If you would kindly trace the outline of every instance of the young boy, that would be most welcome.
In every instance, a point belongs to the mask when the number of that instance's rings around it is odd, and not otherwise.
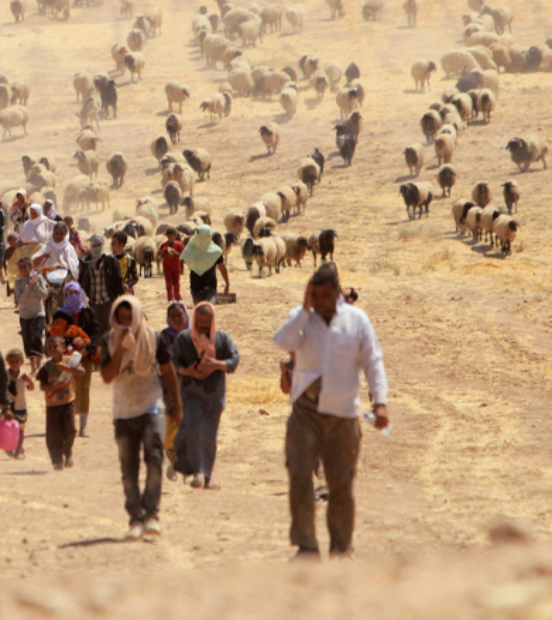
[[[171,227],[166,230],[165,234],[168,240],[160,245],[158,252],[163,258],[163,266],[167,292],[168,302],[179,301],[182,299],[180,293],[180,276],[181,272],[180,257],[184,249],[183,244],[177,240],[177,230]]]
[[[19,441],[16,450],[8,455],[18,459],[25,459],[25,453],[23,445],[27,418],[27,406],[25,394],[26,390],[34,391],[34,383],[31,377],[25,373],[21,373],[21,368],[24,362],[24,357],[22,352],[18,349],[11,349],[6,356],[6,361],[9,367],[8,374],[8,398],[10,402],[10,412],[6,414],[6,418],[14,418],[19,422],[20,428]]]
[[[111,244],[113,254],[119,262],[124,283],[125,294],[126,293],[134,294],[134,286],[138,283],[139,279],[136,266],[136,262],[134,258],[124,251],[127,243],[128,237],[124,231],[115,231],[113,234]]]
[[[79,232],[74,225],[74,219],[70,216],[64,216],[63,221],[69,229],[69,241],[77,253],[78,256],[81,257],[87,254],[87,250],[83,243]]]
[[[18,262],[18,268],[20,275],[15,281],[15,300],[19,308],[21,330],[25,354],[30,360],[32,373],[39,369],[43,352],[43,346],[42,341],[45,323],[45,309],[44,302],[48,295],[48,288],[45,280],[41,274],[37,273],[31,274],[31,258],[23,257]]]
[[[55,470],[62,470],[73,466],[72,449],[75,437],[75,395],[74,376],[84,376],[85,370],[81,364],[73,368],[64,361],[65,347],[65,340],[59,336],[53,336],[47,340],[47,352],[50,359],[41,368],[37,376],[41,389],[45,393],[46,405],[46,442],[50,457]],[[72,375],[66,382],[61,376],[63,372]]]

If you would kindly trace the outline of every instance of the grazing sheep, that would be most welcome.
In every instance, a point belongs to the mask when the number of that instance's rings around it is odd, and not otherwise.
[[[115,188],[121,187],[124,181],[127,170],[127,163],[124,155],[120,152],[113,152],[110,156],[106,163],[107,172],[112,176],[113,183],[112,187]]]
[[[329,60],[324,66],[324,71],[329,81],[331,92],[336,92],[339,88],[339,83],[342,77],[343,73],[343,69],[340,63],[336,60]]]
[[[26,6],[24,0],[11,0],[10,5],[10,9],[15,20],[17,24],[18,23],[25,20],[25,16]]]
[[[169,111],[172,112],[173,103],[177,103],[179,106],[179,112],[182,113],[182,105],[190,96],[190,90],[188,86],[182,82],[172,81],[165,86],[165,91],[168,103]]]
[[[321,255],[321,259],[324,263],[328,255],[330,256],[330,260],[333,261],[333,254],[335,250],[335,240],[338,236],[336,231],[333,229],[325,229],[323,230],[313,232],[309,237],[308,242],[308,246],[312,253],[314,265],[316,268],[317,258],[317,254]]]
[[[318,164],[310,155],[302,160],[298,169],[298,177],[308,188],[310,196],[313,196],[313,189],[314,185],[320,178],[320,167]]]
[[[310,82],[310,86],[314,89],[317,94],[317,99],[322,100],[327,89],[329,85],[327,76],[323,72],[318,71],[311,77]]]
[[[465,233],[467,227],[465,221],[464,216],[464,212],[465,212],[472,207],[476,206],[473,202],[461,199],[454,202],[452,206],[452,214],[455,221],[456,226],[455,230],[462,235]]]
[[[88,186],[83,190],[82,198],[88,210],[90,207],[90,203],[93,202],[96,204],[96,209],[98,208],[98,204],[102,202],[102,210],[110,206],[109,199],[109,188],[107,182],[102,180],[93,182],[89,182]]]
[[[138,52],[129,52],[124,59],[125,65],[129,70],[131,77],[131,82],[135,83],[134,77],[136,73],[138,77],[137,81],[141,80],[141,73],[145,66],[145,58],[142,53]]]
[[[296,88],[295,84],[290,81],[288,74],[281,71],[265,71],[256,86],[255,91],[257,91],[264,95],[268,95],[270,98],[273,94],[282,93],[285,88]]]
[[[250,70],[243,68],[236,68],[230,72],[227,79],[233,90],[241,96],[248,96],[252,94],[255,86]]]
[[[517,182],[513,181],[508,181],[503,184],[503,194],[506,206],[509,214],[511,215],[513,207],[515,207],[515,213],[517,213],[517,208],[520,197],[520,188]]]
[[[373,21],[380,20],[383,8],[385,4],[385,0],[366,0],[362,8],[362,13],[364,20],[369,21]]]
[[[439,113],[434,110],[428,110],[421,119],[421,127],[423,132],[426,137],[427,143],[430,144],[434,141],[436,134],[443,124],[442,119]]]
[[[91,178],[95,175],[97,179],[99,167],[99,160],[95,151],[84,151],[78,148],[73,157],[77,159],[77,163],[79,170],[82,174],[87,175]]]
[[[294,233],[287,233],[280,235],[286,245],[285,260],[290,268],[293,260],[295,263],[295,267],[301,267],[301,262],[304,258],[309,248],[308,240],[305,236]]]
[[[153,140],[150,147],[152,155],[160,162],[164,155],[170,151],[170,146],[169,141],[165,135],[160,135],[155,139]]]
[[[154,239],[148,236],[142,236],[136,240],[134,247],[134,257],[140,268],[140,278],[144,272],[144,278],[151,278],[153,275],[153,271],[152,266],[156,256],[157,250],[157,245]]]
[[[280,134],[279,125],[275,122],[260,127],[259,132],[263,141],[266,145],[268,154],[275,154],[280,140]]]
[[[76,101],[79,102],[79,95],[83,102],[84,98],[88,96],[90,92],[94,87],[93,79],[91,75],[84,71],[75,74],[73,78],[73,84],[76,94]]]
[[[309,79],[315,72],[319,70],[319,59],[314,57],[310,57],[307,55],[303,55],[300,59],[298,63],[299,67],[301,70],[305,79]]]
[[[268,26],[270,26],[270,33],[281,31],[281,25],[283,9],[278,5],[272,4],[265,7],[261,12],[261,16],[262,26],[263,32],[266,32]]]
[[[494,220],[493,229],[495,236],[496,244],[500,239],[501,249],[502,252],[507,255],[511,254],[511,243],[516,239],[517,231],[520,227],[519,222],[510,216],[505,214],[501,214]]]
[[[224,62],[224,55],[226,51],[231,44],[231,41],[222,35],[210,34],[206,34],[202,32],[199,37],[201,42],[202,52],[205,57],[207,66],[211,66],[216,69],[217,62]]]
[[[263,235],[260,235],[261,231],[268,229],[275,232],[277,228],[277,224],[274,219],[266,216],[261,216],[255,223],[252,234],[255,239]],[[266,234],[263,236],[267,236]]]
[[[542,160],[544,169],[547,168],[546,156],[548,153],[548,148],[543,138],[534,136],[528,136],[525,138],[514,138],[509,141],[505,149],[510,151],[512,161],[518,165],[519,169],[523,172],[527,171],[532,163]]]
[[[224,50],[222,56],[222,60],[221,58],[223,64],[226,69],[232,69],[232,63],[237,59],[241,58],[242,54],[243,54],[242,50],[234,46],[230,45]]]
[[[336,102],[340,110],[340,116],[341,120],[349,116],[353,111],[356,106],[357,102],[357,89],[355,88],[343,87],[337,92],[336,97]]]
[[[409,27],[416,27],[416,20],[418,8],[417,5],[417,0],[405,0],[407,1],[403,4],[403,8],[407,14]]]
[[[487,205],[483,210],[481,214],[481,227],[485,234],[485,241],[487,241],[490,233],[490,239],[491,247],[495,246],[494,245],[493,233],[494,221],[499,217],[500,213],[499,209],[492,205]]]
[[[177,212],[178,208],[182,201],[182,193],[179,186],[177,182],[173,181],[169,181],[165,187],[164,192],[165,201],[169,207],[170,213],[171,215]]]
[[[210,177],[211,165],[211,159],[207,150],[203,148],[199,148],[194,150],[188,149],[184,150],[183,154],[188,164],[198,175],[200,181],[204,180],[206,174],[208,179]]]
[[[494,109],[496,98],[493,92],[489,89],[484,89],[479,92],[477,99],[477,110],[482,112],[484,119],[485,123],[489,123],[491,119],[491,113]]]
[[[202,101],[199,108],[204,112],[209,112],[211,122],[213,122],[213,116],[218,115],[219,119],[219,123],[222,119],[223,115],[228,116],[231,110],[232,98],[229,93],[217,93]]]
[[[286,10],[285,14],[287,21],[291,24],[293,33],[301,32],[303,28],[305,10],[302,5],[292,5]]]
[[[414,170],[416,171],[416,175],[418,177],[425,162],[425,155],[424,148],[420,143],[416,143],[406,148],[403,153],[405,157],[405,161],[407,166],[410,170],[411,176],[414,176]]]
[[[425,90],[425,85],[427,82],[428,90],[431,90],[430,81],[431,73],[436,72],[436,65],[431,61],[418,60],[411,66],[411,74],[415,82],[417,93],[420,89],[423,93]]]
[[[510,69],[512,65],[512,61],[510,55],[508,47],[507,47],[501,43],[494,43],[490,48],[493,56],[493,60],[496,65],[498,72],[502,66],[506,71]]]
[[[30,94],[30,87],[28,81],[24,79],[19,79],[12,82],[11,86],[12,94],[11,101],[11,105],[19,104],[20,105],[27,106],[28,99]]]
[[[450,134],[438,134],[435,139],[435,151],[438,158],[438,165],[440,166],[444,163],[449,164],[452,160],[455,148],[454,139]]]
[[[224,224],[227,232],[232,233],[235,237],[238,241],[243,231],[245,223],[245,216],[240,213],[233,213],[231,214],[227,214],[224,219]]]
[[[494,44],[499,42],[499,38],[498,35],[492,32],[475,32],[467,41],[467,46],[470,47],[477,46],[481,46],[490,48]]]
[[[479,182],[472,188],[472,200],[475,204],[479,206],[484,207],[491,203],[493,196],[489,183],[485,182]]]
[[[260,16],[256,16],[251,19],[241,23],[236,26],[236,30],[242,41],[242,47],[245,48],[249,46],[255,47],[257,38],[258,38],[262,44],[262,32],[261,28],[262,22]],[[228,64],[233,58],[226,59],[226,64]]]
[[[502,35],[507,26],[510,34],[511,32],[511,25],[514,18],[510,9],[502,7],[493,10],[488,6],[483,6],[481,13],[483,15],[488,15],[493,18],[495,30],[497,35]]]
[[[3,129],[3,140],[5,140],[8,133],[11,139],[12,136],[12,129],[18,127],[22,127],[25,135],[27,135],[26,125],[27,125],[29,119],[29,115],[26,107],[22,106],[13,106],[4,110],[0,111],[0,125]]]
[[[473,70],[478,69],[479,65],[473,56],[468,51],[456,49],[458,50],[452,50],[444,54],[441,58],[441,66],[447,77],[453,74],[461,73],[464,69]]]
[[[302,210],[304,213],[309,195],[308,187],[301,181],[296,183],[291,186],[296,194],[296,214],[301,214]]]
[[[493,59],[492,52],[490,48],[480,47],[470,47],[467,51],[475,58],[482,70],[497,70],[497,66]]]
[[[112,57],[116,64],[116,68],[120,73],[124,73],[126,69],[124,62],[124,58],[128,53],[128,49],[124,44],[118,43],[113,46],[111,51]]]
[[[237,27],[242,23],[255,18],[255,14],[246,8],[240,7],[236,7],[226,12],[222,18],[225,28],[225,35],[231,39],[233,39],[237,31]]]
[[[156,36],[160,34],[161,27],[163,18],[162,10],[158,7],[154,7],[147,11],[143,16],[151,23],[151,37]]]
[[[132,29],[127,36],[127,44],[128,48],[132,51],[142,51],[146,44],[147,38],[143,31],[139,29]]]
[[[282,107],[290,117],[295,113],[297,105],[298,99],[298,92],[297,87],[295,83],[289,82],[286,88],[281,92],[280,97],[280,104]]]
[[[451,191],[452,187],[456,184],[456,176],[457,176],[455,168],[452,165],[446,164],[441,166],[437,174],[438,178],[439,184],[443,191],[442,196],[445,197],[448,195],[449,198],[451,195]]]
[[[400,186],[399,192],[403,197],[407,210],[408,219],[415,219],[416,213],[416,208],[419,208],[419,219],[421,218],[423,208],[425,208],[426,217],[429,215],[429,207],[433,199],[433,191],[432,184],[428,182],[410,182]],[[412,216],[410,213],[410,208],[412,208]]]

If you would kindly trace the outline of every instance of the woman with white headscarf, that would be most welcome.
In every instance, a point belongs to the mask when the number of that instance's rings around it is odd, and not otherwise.
[[[37,269],[65,269],[69,271],[73,280],[78,280],[79,276],[79,260],[75,250],[69,241],[68,229],[65,223],[61,222],[57,222],[54,226],[53,237],[37,252],[32,257],[33,267]]]
[[[20,239],[21,243],[26,244],[42,244],[47,242],[51,237],[53,222],[43,214],[42,207],[38,204],[34,203],[29,208],[29,218],[24,224],[21,230]]]
[[[44,215],[54,222],[62,221],[63,218],[56,213],[56,206],[54,202],[50,199],[46,199],[44,202],[42,207]]]

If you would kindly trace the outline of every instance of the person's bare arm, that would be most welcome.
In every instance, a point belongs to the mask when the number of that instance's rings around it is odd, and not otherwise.
[[[160,371],[166,382],[167,388],[172,398],[174,405],[171,414],[173,424],[173,428],[178,428],[182,420],[182,408],[180,395],[176,373],[172,364],[172,362],[167,362],[169,363],[160,366]]]

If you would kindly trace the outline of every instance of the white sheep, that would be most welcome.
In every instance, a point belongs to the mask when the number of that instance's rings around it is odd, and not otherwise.
[[[261,232],[266,229],[273,231],[277,231],[277,224],[275,220],[269,217],[265,216],[261,216],[255,223],[252,234],[255,239],[259,237]]]
[[[294,190],[296,195],[296,213],[300,214],[305,211],[309,195],[309,190],[306,184],[301,181],[295,183],[291,186]]]
[[[523,172],[527,171],[532,163],[541,160],[543,163],[543,168],[546,169],[547,167],[546,157],[548,153],[548,147],[544,138],[535,136],[527,136],[524,138],[513,138],[508,142],[506,149],[510,151],[512,161],[518,165],[519,169]]]
[[[332,21],[344,16],[345,12],[344,13],[343,0],[327,0],[328,5],[330,9],[330,18]]]
[[[82,174],[87,175],[92,179],[93,175],[98,176],[99,164],[99,159],[95,151],[83,151],[82,149],[78,149],[73,157],[77,159],[77,163],[79,170]]]
[[[297,201],[297,197],[294,189],[290,186],[284,186],[279,189],[277,193],[281,200],[281,211],[284,222],[288,220],[291,213],[295,211]]]
[[[227,232],[234,234],[234,235],[238,241],[244,229],[245,221],[245,216],[240,213],[233,213],[227,214],[224,218],[224,224]]]
[[[165,92],[168,103],[169,111],[172,112],[172,107],[175,102],[179,105],[179,112],[181,113],[183,104],[190,96],[190,88],[185,84],[178,81],[170,81],[165,87]]]
[[[310,79],[310,85],[317,94],[317,99],[322,100],[327,89],[329,85],[328,78],[322,71],[318,71],[312,75]]]
[[[482,219],[483,208],[478,206],[473,206],[467,210],[467,214],[463,215],[463,217],[466,227],[472,234],[474,241],[479,241],[482,237],[482,224],[481,217]]]
[[[336,93],[336,102],[340,110],[340,119],[343,120],[351,114],[355,108],[357,103],[357,88],[343,87]]]
[[[131,77],[131,82],[134,83],[135,81],[134,76],[137,75],[138,77],[136,81],[142,80],[141,74],[145,67],[146,61],[144,55],[140,52],[129,52],[125,57],[124,61],[126,66],[129,70]]]
[[[82,101],[87,97],[92,89],[94,89],[94,84],[92,76],[86,71],[81,71],[83,72],[76,73],[73,78],[73,84],[76,94],[76,101],[79,102],[79,95]]]
[[[264,143],[266,145],[268,154],[275,154],[280,140],[280,132],[279,125],[275,122],[267,124],[260,127],[259,132]]]
[[[232,98],[229,93],[217,93],[203,100],[200,105],[201,111],[209,113],[211,122],[213,122],[213,117],[218,116],[221,123],[223,115],[228,116],[231,110]]]
[[[511,253],[511,243],[516,239],[517,232],[520,227],[519,222],[510,216],[505,214],[501,214],[494,220],[493,231],[495,235],[496,242],[500,241],[502,252],[507,255]]]
[[[165,127],[173,145],[180,142],[180,133],[183,126],[182,119],[178,113],[171,112],[167,118],[165,122]]]
[[[336,92],[339,88],[339,83],[342,77],[343,73],[343,69],[341,64],[336,60],[329,60],[324,66],[324,72],[328,78],[330,86],[331,92]]]
[[[63,207],[65,213],[69,213],[72,207],[84,206],[84,198],[83,200],[84,191],[90,182],[90,176],[80,174],[74,177],[67,183],[64,190]]]
[[[97,209],[100,202],[102,205],[102,210],[105,210],[107,205],[108,209],[110,205],[109,198],[109,187],[107,181],[102,180],[98,180],[93,182],[89,182],[88,186],[84,190],[82,196],[88,210],[90,207],[90,203],[94,201]]]
[[[301,5],[292,5],[286,10],[285,14],[287,21],[291,24],[293,33],[301,32],[303,28],[305,12],[305,8]]]
[[[403,5],[403,8],[406,12],[410,28],[411,27],[416,27],[416,20],[418,9],[417,0],[406,0]]]
[[[468,209],[475,206],[473,202],[463,199],[459,199],[453,203],[452,208],[452,214],[455,221],[456,227],[456,232],[459,232],[462,236],[465,232],[467,227],[465,220],[465,215]]]
[[[112,57],[116,64],[116,68],[120,73],[124,74],[126,69],[124,62],[124,58],[128,53],[128,49],[125,45],[120,43],[116,43],[111,50]]]
[[[155,239],[149,236],[143,236],[136,239],[134,246],[134,256],[140,268],[140,276],[144,273],[144,278],[152,278],[152,267],[158,248]]]
[[[255,84],[251,75],[251,70],[244,68],[236,68],[230,72],[227,79],[233,90],[237,92],[239,95],[248,96],[252,94],[254,89]]]
[[[461,93],[452,98],[451,102],[454,106],[458,112],[459,117],[468,124],[471,119],[473,110],[473,101],[470,95],[466,93]]]
[[[282,107],[291,118],[296,111],[298,99],[298,92],[297,87],[295,83],[289,82],[286,88],[281,92],[280,97],[280,104]]]
[[[499,42],[499,36],[492,32],[475,32],[467,41],[467,47],[478,46],[490,47],[494,44]]]
[[[5,140],[8,133],[11,139],[12,136],[12,129],[18,127],[22,127],[25,135],[27,135],[26,127],[29,120],[29,115],[26,107],[22,106],[13,106],[11,107],[0,111],[0,125],[3,129],[3,140]]]
[[[261,12],[262,27],[265,33],[269,25],[271,33],[281,31],[281,25],[283,10],[279,5],[272,4],[265,7]]]
[[[430,81],[431,73],[436,72],[436,65],[432,61],[418,60],[411,66],[411,74],[415,82],[417,93],[420,87],[421,92],[424,92],[426,82],[429,90],[431,90]]]
[[[445,53],[441,58],[441,66],[447,77],[453,74],[461,73],[465,68],[468,70],[475,70],[479,68],[479,64],[469,52],[464,50],[452,50]]]
[[[487,241],[490,233],[491,248],[494,246],[493,232],[494,224],[495,220],[499,217],[500,213],[499,209],[492,205],[487,205],[483,210],[481,214],[481,227],[485,234],[485,241]]]
[[[279,220],[281,216],[281,208],[282,200],[280,196],[275,192],[270,192],[272,193],[267,193],[262,196],[259,201],[264,207],[266,216],[271,218],[275,221]]]
[[[11,104],[13,105],[18,103],[20,105],[27,106],[28,99],[30,94],[30,85],[26,79],[19,79],[12,82],[11,86],[12,92]]]

